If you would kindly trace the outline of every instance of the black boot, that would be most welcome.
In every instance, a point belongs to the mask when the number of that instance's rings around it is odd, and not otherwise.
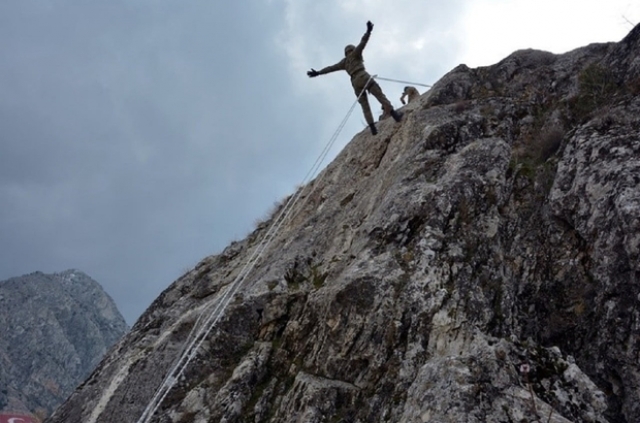
[[[371,131],[372,135],[377,135],[378,132],[376,127],[375,124],[375,123],[368,124]]]
[[[393,118],[396,122],[400,122],[403,115],[403,114],[394,110],[393,109],[390,113]]]

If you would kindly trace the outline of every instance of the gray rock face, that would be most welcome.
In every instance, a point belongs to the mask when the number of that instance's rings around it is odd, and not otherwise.
[[[640,30],[638,26],[622,42],[592,45],[561,55],[537,51],[518,51],[496,65],[475,69],[456,67],[418,100],[405,107],[403,123],[381,122],[376,138],[362,131],[314,181],[301,189],[299,202],[185,370],[150,421],[159,422],[635,422],[640,421],[640,183]],[[218,255],[207,258],[164,291],[87,381],[47,422],[58,423],[136,422],[189,340],[191,330],[203,324],[198,318],[224,302],[224,296],[274,222],[275,217]]]
[[[108,350],[127,330],[126,324],[112,300],[102,289],[99,284],[80,271],[69,270],[64,272],[49,275],[38,272],[0,282],[0,325],[2,332],[0,339],[0,410],[31,412],[43,417],[64,401],[89,374]]]

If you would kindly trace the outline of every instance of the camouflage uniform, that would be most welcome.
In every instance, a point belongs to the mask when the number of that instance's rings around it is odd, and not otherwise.
[[[391,117],[391,114],[387,111],[386,111],[383,106],[382,110],[382,114],[379,116],[378,120],[381,121],[390,117]]]
[[[401,115],[393,110],[393,106],[384,94],[378,84],[365,69],[362,53],[369,39],[373,25],[367,22],[368,29],[357,46],[349,45],[345,46],[345,57],[340,62],[317,71],[313,70],[307,73],[311,77],[322,75],[332,72],[341,70],[345,70],[351,78],[351,83],[356,96],[360,96],[358,100],[362,108],[366,120],[375,135],[375,128],[374,121],[367,95],[367,91],[371,94],[381,103],[384,113],[393,116],[396,121],[400,120]]]

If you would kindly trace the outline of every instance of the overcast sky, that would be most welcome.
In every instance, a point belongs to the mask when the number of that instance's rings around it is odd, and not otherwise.
[[[340,61],[345,44],[358,42],[370,19],[376,26],[365,52],[367,70],[384,77],[431,84],[461,62],[473,67],[495,63],[519,48],[537,48],[559,53],[594,42],[620,41],[640,19],[640,8],[629,0],[318,0],[253,0],[233,1],[189,0],[3,0],[0,4],[0,280],[39,270],[48,273],[76,267],[103,284],[130,325],[163,289],[202,258],[220,252],[231,240],[243,238],[280,198],[288,194],[302,180],[355,99],[345,72],[309,79],[304,72]],[[365,124],[358,107],[331,152],[332,158]],[[400,106],[401,84],[381,82],[382,88],[395,105]],[[373,100],[375,115],[381,107]]]

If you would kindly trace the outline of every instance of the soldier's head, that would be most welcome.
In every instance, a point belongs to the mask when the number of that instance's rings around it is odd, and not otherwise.
[[[351,44],[350,44],[346,46],[344,50],[345,57],[349,55],[349,54],[355,50],[355,46]]]

